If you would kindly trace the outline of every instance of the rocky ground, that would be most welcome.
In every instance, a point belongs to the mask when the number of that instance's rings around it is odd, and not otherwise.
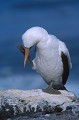
[[[73,110],[68,110],[63,112],[58,113],[54,113],[48,114],[38,113],[32,114],[25,116],[21,116],[13,118],[7,119],[10,120],[79,120],[79,110],[78,113],[75,114],[71,111]]]
[[[59,91],[62,93],[60,94],[51,94],[45,93],[40,89],[36,89],[38,90],[31,90],[27,91],[19,90],[12,90],[0,91],[0,120],[79,120],[79,99],[77,99],[75,95],[71,92],[65,91],[66,90]]]

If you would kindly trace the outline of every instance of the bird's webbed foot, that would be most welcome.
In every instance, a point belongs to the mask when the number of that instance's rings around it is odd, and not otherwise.
[[[49,85],[46,89],[42,89],[43,92],[51,94],[57,94],[57,95],[61,94],[61,92],[57,90],[50,86]]]

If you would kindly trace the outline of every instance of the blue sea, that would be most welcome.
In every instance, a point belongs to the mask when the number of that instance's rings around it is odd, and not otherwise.
[[[66,84],[66,88],[70,91],[74,92],[76,96],[78,96],[79,98],[79,0],[12,0],[1,0],[0,3],[0,90],[13,89],[20,89],[24,90],[31,89],[43,88],[47,87],[47,85],[44,81],[39,74],[32,70],[31,66],[29,62],[27,64],[25,69],[23,65],[24,57],[19,51],[17,48],[17,45],[22,44],[22,39],[21,37],[24,32],[29,28],[35,26],[40,26],[45,28],[48,32],[48,33],[52,34],[56,36],[61,40],[65,42],[69,50],[71,57],[73,67],[70,73],[70,75]],[[33,48],[30,53],[30,54],[32,58],[33,59],[35,55],[34,53],[35,49]]]

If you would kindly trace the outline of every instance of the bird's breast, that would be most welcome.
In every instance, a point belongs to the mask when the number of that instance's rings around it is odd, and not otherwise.
[[[62,65],[61,61],[59,57],[58,51],[54,50],[56,51],[52,50],[54,51],[45,51],[47,50],[41,52],[41,53],[38,51],[37,51],[35,59],[34,59],[36,67],[37,70],[42,77],[48,81],[53,80],[51,79],[55,79],[55,77],[60,75],[61,73],[62,75]]]

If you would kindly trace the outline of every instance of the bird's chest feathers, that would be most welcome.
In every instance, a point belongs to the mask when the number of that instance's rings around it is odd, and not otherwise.
[[[51,69],[55,69],[57,65],[58,59],[58,52],[55,48],[55,50],[51,49],[53,50],[49,49],[43,49],[42,51],[38,50],[36,54],[36,62],[37,68],[41,70],[42,68],[42,70],[46,70],[46,71],[50,69],[51,71]]]

